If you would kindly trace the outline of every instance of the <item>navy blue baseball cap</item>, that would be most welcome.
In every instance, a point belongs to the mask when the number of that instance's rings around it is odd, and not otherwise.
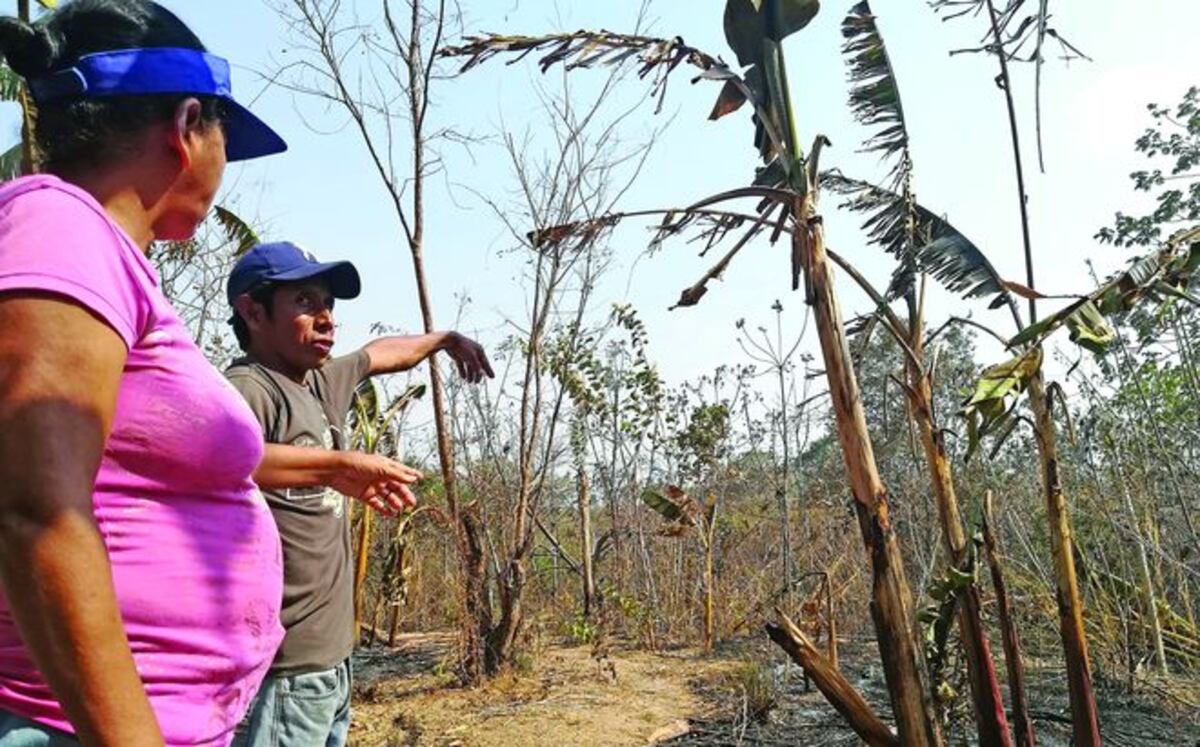
[[[199,50],[180,48],[144,48],[119,50],[83,55],[72,67],[33,78],[29,82],[29,88],[36,103],[40,104],[66,98],[80,97],[95,98],[136,95],[187,94],[215,97],[223,101],[225,111],[222,120],[226,137],[227,161],[244,160],[286,151],[287,145],[281,137],[232,97],[230,66],[225,59]]]
[[[350,299],[357,297],[361,291],[361,281],[357,269],[348,261],[320,262],[310,253],[290,242],[261,243],[246,253],[234,266],[227,283],[227,298],[232,307],[237,297],[269,283],[278,283],[300,281],[321,277],[326,279],[335,298]]]

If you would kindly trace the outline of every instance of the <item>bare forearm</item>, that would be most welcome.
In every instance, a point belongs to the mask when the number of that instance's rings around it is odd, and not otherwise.
[[[347,453],[334,450],[267,443],[265,447],[263,459],[254,474],[254,480],[261,488],[277,490],[331,485],[346,467]]]
[[[452,332],[435,332],[430,334],[385,337],[374,340],[365,347],[370,359],[370,375],[404,371],[415,367],[431,355],[444,347]]]
[[[31,518],[10,510],[0,517],[0,582],[24,644],[61,705],[83,745],[162,745],[162,738],[133,661],[118,608],[107,553],[90,517],[66,509],[47,517]]]

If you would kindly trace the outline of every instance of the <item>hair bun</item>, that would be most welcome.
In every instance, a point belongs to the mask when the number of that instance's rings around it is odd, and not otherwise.
[[[53,67],[57,57],[60,45],[47,26],[31,24],[14,17],[0,17],[0,52],[10,68],[23,77],[28,78],[50,71]]]

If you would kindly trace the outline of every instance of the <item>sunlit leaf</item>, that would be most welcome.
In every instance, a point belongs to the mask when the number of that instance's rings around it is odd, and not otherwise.
[[[4,101],[13,102],[19,101],[20,95],[24,85],[23,78],[14,71],[6,64],[0,63],[0,100]]]
[[[1116,338],[1116,331],[1101,313],[1094,303],[1088,301],[1076,312],[1068,317],[1064,322],[1070,331],[1070,339],[1074,342],[1096,354],[1103,354]]]
[[[1061,327],[1068,327],[1072,341],[1097,354],[1103,354],[1115,338],[1115,332],[1106,317],[1125,313],[1147,300],[1161,304],[1165,298],[1177,298],[1193,303],[1200,302],[1189,291],[1200,262],[1200,227],[1180,234],[1164,249],[1133,260],[1128,268],[1111,276],[1093,292],[1020,331],[1008,344],[1012,347],[1027,344],[1037,344]]]
[[[641,497],[643,502],[650,508],[660,514],[664,519],[674,522],[681,521],[685,515],[682,506],[676,503],[663,494],[653,490],[648,489],[643,492]]]
[[[221,206],[215,206],[215,217],[224,230],[229,240],[236,244],[235,255],[239,257],[246,253],[261,242],[257,234],[250,225],[233,212]]]
[[[21,175],[23,151],[22,145],[18,143],[0,155],[0,181],[7,181],[16,178]]]
[[[1023,392],[1032,378],[1041,368],[1043,355],[1041,347],[1033,347],[1018,357],[986,369],[981,375],[970,398],[964,404],[960,413],[967,421],[968,448],[966,456],[968,460],[974,454],[983,438],[994,432],[1003,431],[1008,424],[1011,409],[1009,400]]]

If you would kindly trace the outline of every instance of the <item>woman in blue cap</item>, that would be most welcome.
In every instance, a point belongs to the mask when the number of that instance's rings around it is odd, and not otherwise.
[[[0,18],[0,55],[26,81],[37,105],[36,139],[41,173],[0,185],[0,602],[0,747],[68,745],[227,745],[280,642],[281,569],[279,540],[270,514],[251,478],[262,454],[261,432],[249,408],[202,355],[162,292],[144,253],[154,240],[187,240],[209,210],[227,162],[284,151],[284,141],[231,98],[228,63],[214,55],[170,12],[148,0],[74,0],[33,26],[12,18]]]

